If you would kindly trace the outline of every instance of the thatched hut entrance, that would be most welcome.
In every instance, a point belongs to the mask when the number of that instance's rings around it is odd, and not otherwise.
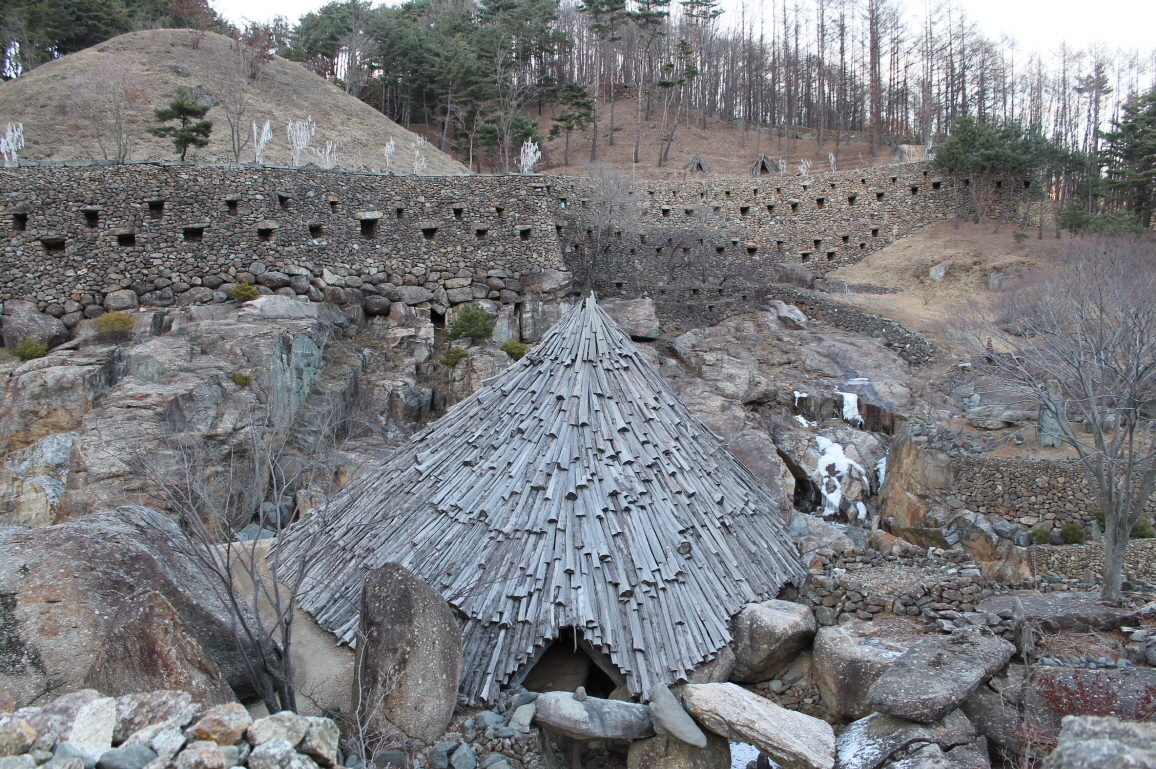
[[[608,698],[613,691],[625,683],[625,679],[607,659],[594,659],[602,656],[581,640],[581,634],[576,635],[571,627],[561,629],[557,639],[547,646],[536,661],[527,664],[521,684],[528,690],[537,692],[556,691],[573,691],[580,686],[584,687],[589,696]]]

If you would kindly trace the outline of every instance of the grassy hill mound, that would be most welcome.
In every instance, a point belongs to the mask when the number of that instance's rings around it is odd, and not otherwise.
[[[150,30],[125,34],[90,48],[45,64],[16,79],[0,85],[0,122],[23,122],[26,145],[20,159],[53,160],[116,157],[116,102],[123,104],[120,121],[131,144],[130,159],[175,159],[171,141],[147,134],[147,127],[156,125],[152,110],[167,103],[181,85],[200,101],[214,105],[206,117],[215,121],[210,144],[189,157],[211,162],[233,162],[237,159],[228,118],[233,113],[242,162],[254,162],[253,121],[260,126],[271,120],[273,139],[265,146],[264,163],[284,166],[293,163],[286,132],[288,121],[312,117],[317,129],[299,163],[340,168],[408,173],[414,172],[416,135],[299,64],[276,57],[261,63],[239,57],[236,46],[227,37],[188,30]],[[465,166],[426,143],[420,150],[426,174],[465,174]],[[327,141],[335,144],[336,162],[327,161],[312,150],[325,153]],[[396,147],[388,170],[383,150],[392,137]]]

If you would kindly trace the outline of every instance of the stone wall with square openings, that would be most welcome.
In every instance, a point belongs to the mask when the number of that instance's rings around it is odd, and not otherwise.
[[[639,182],[632,187],[621,203],[618,227],[635,230],[634,238],[610,241],[608,252],[595,244],[606,209],[598,189],[579,179],[556,179],[549,181],[561,241],[567,245],[566,260],[574,274],[585,274],[592,258],[596,259],[594,287],[605,294],[621,295],[662,286],[766,281],[774,263],[800,263],[819,276],[857,261],[930,223],[955,216],[957,203],[971,199],[963,190],[966,182],[941,173],[931,163],[923,162],[806,176]],[[1040,208],[1025,197],[1022,184],[1004,184],[985,216],[998,220],[1007,209],[1007,220],[1037,222]],[[561,206],[559,202],[577,200],[591,205]],[[640,238],[652,247],[638,250]]]
[[[181,303],[183,292],[200,285],[215,291],[243,277],[258,281],[260,271],[305,277],[292,283],[295,293],[320,299],[330,284],[373,294],[382,283],[426,288],[444,313],[452,303],[445,284],[455,288],[453,297],[518,303],[525,278],[549,270],[565,271],[553,216],[558,203],[546,192],[543,177],[501,176],[406,177],[328,171],[137,163],[118,166],[22,167],[0,169],[6,226],[0,236],[0,300],[14,298],[36,301],[44,308],[70,300],[99,304],[107,292],[131,288],[147,303]],[[156,281],[166,282],[165,291],[153,291]]]

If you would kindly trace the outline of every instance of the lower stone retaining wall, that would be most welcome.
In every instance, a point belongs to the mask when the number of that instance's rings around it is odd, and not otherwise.
[[[1103,575],[1104,545],[1098,542],[1081,545],[1049,546],[1033,546],[1030,550],[1034,573],[1038,576],[1053,572],[1067,579],[1080,579],[1089,568],[1097,576]],[[1146,579],[1156,578],[1156,538],[1130,541],[1126,551],[1123,571],[1125,575],[1132,574],[1139,578]]]

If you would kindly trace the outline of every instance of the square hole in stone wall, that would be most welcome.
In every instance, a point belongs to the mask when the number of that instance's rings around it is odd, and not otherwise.
[[[25,213],[14,213],[12,216],[12,231],[26,231],[29,217],[29,214]]]
[[[378,219],[360,219],[360,231],[363,238],[368,239],[372,239],[376,238],[378,226]]]
[[[152,218],[159,219],[164,216],[165,201],[161,200],[151,200],[147,202],[148,213]]]
[[[227,214],[231,216],[239,216],[239,201],[236,199],[225,199]]]
[[[86,208],[81,210],[85,220],[86,226],[90,228],[96,228],[99,224],[99,218],[100,208]]]
[[[317,239],[322,237],[324,233],[324,228],[323,224],[314,222],[309,225],[309,233],[311,239]]]
[[[184,240],[190,242],[202,242],[205,228],[198,226],[194,226],[190,227],[185,227],[182,231]]]
[[[46,252],[51,253],[61,253],[65,251],[66,243],[66,239],[62,236],[47,236],[41,239],[41,243]]]
[[[423,236],[426,241],[433,241],[437,235],[438,229],[437,227],[427,227],[421,229]]]
[[[475,235],[478,240],[483,240],[487,238],[489,233],[488,228],[475,228]]]
[[[136,243],[136,238],[135,233],[128,232],[117,233],[117,244],[121,247],[135,247]]]

